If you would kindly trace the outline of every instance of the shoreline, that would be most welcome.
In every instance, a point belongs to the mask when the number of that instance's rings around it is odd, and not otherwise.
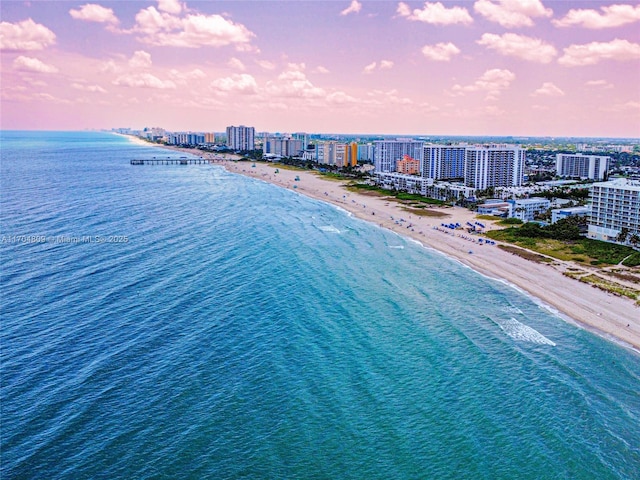
[[[233,162],[235,155],[207,153],[196,149],[147,144],[214,160],[229,172],[258,179],[341,208],[358,218],[372,223],[403,236],[461,263],[486,277],[503,282],[531,297],[534,301],[554,315],[635,352],[640,354],[640,309],[632,300],[614,295],[564,275],[559,268],[527,260],[492,245],[477,243],[477,236],[454,233],[440,227],[441,223],[464,223],[477,221],[475,213],[461,207],[435,207],[426,209],[431,216],[423,216],[386,197],[370,196],[362,192],[352,192],[344,189],[343,182],[324,178],[311,171],[290,170],[279,165],[261,162]],[[482,220],[488,229],[496,228],[489,221]]]

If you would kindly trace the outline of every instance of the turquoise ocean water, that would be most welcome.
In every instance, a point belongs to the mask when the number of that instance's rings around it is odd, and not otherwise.
[[[135,145],[120,136],[85,132],[2,132],[1,182],[1,475],[2,479],[317,478],[376,479],[640,479],[640,356],[563,320],[518,291],[392,233],[353,218],[340,209],[254,179],[233,175],[216,166],[130,166],[129,159],[173,155],[165,150]]]

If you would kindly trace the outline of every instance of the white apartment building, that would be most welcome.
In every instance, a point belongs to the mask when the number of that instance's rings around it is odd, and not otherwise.
[[[303,140],[289,138],[287,137],[277,137],[267,137],[264,139],[263,152],[267,155],[273,155],[283,157],[290,157],[301,156],[305,149]]]
[[[490,187],[503,187],[522,186],[524,177],[525,151],[518,146],[510,145],[484,145],[480,146],[467,146],[465,156],[464,181],[466,185],[480,191]]]
[[[594,183],[590,189],[591,212],[589,218],[588,237],[599,240],[615,242],[624,227],[631,234],[640,235],[640,181],[633,181],[625,179],[617,179],[606,182]]]
[[[316,143],[316,161],[320,164],[342,167],[344,166],[346,149],[346,145],[344,143],[333,141],[326,141]]]
[[[458,178],[464,178],[465,172],[466,145],[446,145],[428,144],[424,146],[421,173],[424,178],[432,178],[436,180]]]
[[[573,216],[587,217],[590,213],[590,206],[575,206],[577,207],[560,208],[551,210],[552,216],[551,223],[553,224],[560,220]]]
[[[255,150],[255,131],[254,127],[238,126],[230,126],[226,128],[227,138],[227,145],[230,149],[242,151],[247,150]]]
[[[564,177],[577,178],[584,180],[602,181],[606,179],[607,173],[609,166],[610,157],[602,156],[578,154],[568,154],[560,153],[556,155],[556,169],[557,175]]]
[[[396,171],[396,163],[407,155],[422,162],[424,152],[423,150],[424,142],[414,141],[410,139],[399,139],[390,141],[374,141],[374,164],[376,172],[392,172]]]

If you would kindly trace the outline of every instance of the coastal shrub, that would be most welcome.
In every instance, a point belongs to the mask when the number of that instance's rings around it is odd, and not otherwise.
[[[519,225],[524,223],[521,219],[512,217],[513,218],[507,218],[503,219],[498,222],[499,224],[508,225]]]
[[[625,259],[622,263],[622,265],[629,267],[636,267],[640,266],[640,252],[636,252]]]

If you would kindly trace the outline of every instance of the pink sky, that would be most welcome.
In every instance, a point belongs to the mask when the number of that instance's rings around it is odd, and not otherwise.
[[[4,0],[0,3],[1,93],[1,129],[69,129],[160,126],[175,131],[223,131],[227,125],[251,125],[259,131],[283,132],[469,135],[578,136],[640,137],[640,3],[587,1],[491,0],[443,2],[341,1],[153,1],[53,2]]]

